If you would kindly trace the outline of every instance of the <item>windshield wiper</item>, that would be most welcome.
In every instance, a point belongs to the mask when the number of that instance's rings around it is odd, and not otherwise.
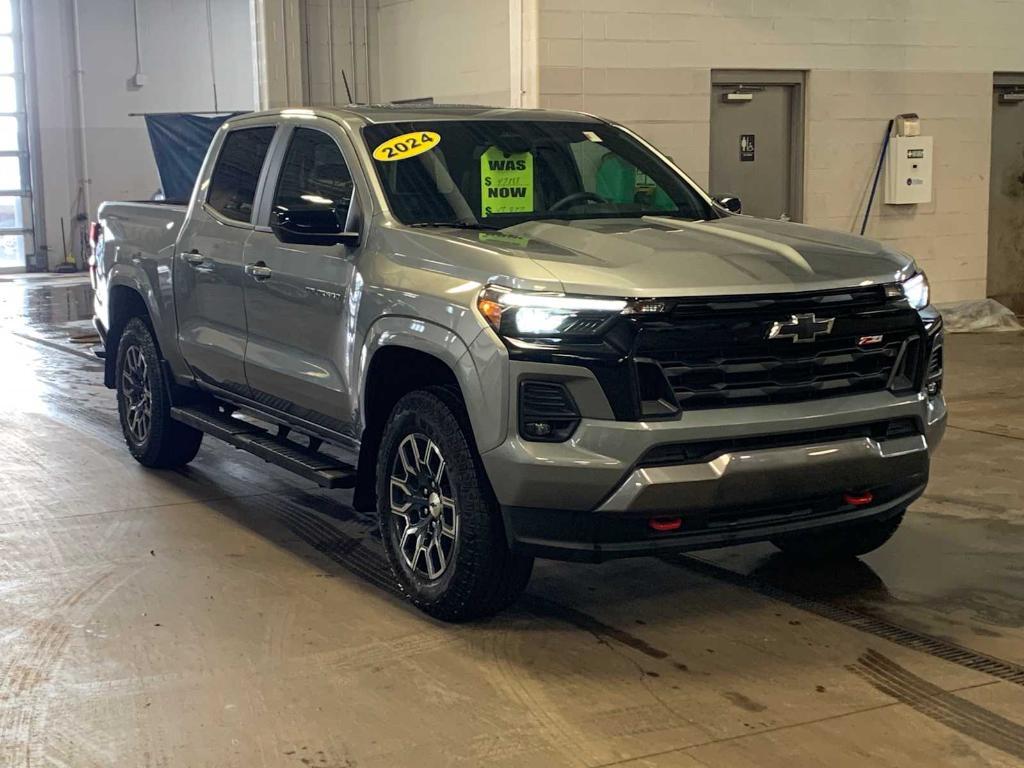
[[[498,228],[483,225],[478,223],[454,221],[440,221],[436,222],[417,222],[409,225],[410,227],[423,228],[450,228],[485,231],[496,231]]]

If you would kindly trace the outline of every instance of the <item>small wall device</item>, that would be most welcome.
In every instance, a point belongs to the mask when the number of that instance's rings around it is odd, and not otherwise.
[[[892,205],[901,205],[927,203],[932,201],[933,137],[920,135],[920,120],[917,114],[903,114],[894,119],[894,132],[890,139],[886,159],[885,190],[884,203]]]

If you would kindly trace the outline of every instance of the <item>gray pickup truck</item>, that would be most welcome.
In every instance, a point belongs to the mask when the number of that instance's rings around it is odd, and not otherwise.
[[[232,118],[219,130],[187,204],[105,203],[100,210],[94,269],[96,325],[106,344],[106,384],[115,389],[128,450],[147,468],[189,463],[206,433],[330,488],[354,488],[353,506],[376,511],[387,556],[402,590],[424,611],[453,622],[495,613],[524,589],[536,557],[591,561],[768,540],[798,557],[851,558],[881,546],[929,479],[929,456],[945,431],[941,318],[929,304],[928,282],[910,257],[859,237],[741,215],[736,198],[710,198],[662,154],[625,127],[576,113],[459,107],[378,107],[321,110],[289,109]]]

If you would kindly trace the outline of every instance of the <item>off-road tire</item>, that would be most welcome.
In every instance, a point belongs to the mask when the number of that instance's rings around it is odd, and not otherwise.
[[[176,468],[188,463],[197,455],[203,436],[202,432],[174,420],[170,416],[171,402],[159,351],[149,324],[143,318],[135,317],[128,322],[120,337],[115,367],[118,410],[124,439],[133,457],[144,466],[152,468]],[[130,424],[131,393],[126,382],[133,377],[125,369],[138,361],[140,355],[144,363],[145,373],[135,380],[148,385],[149,411],[149,427],[140,438],[136,421]]]
[[[852,559],[876,550],[886,543],[896,532],[904,518],[905,510],[900,510],[898,513],[880,520],[871,520],[844,525],[817,531],[794,534],[773,539],[772,543],[786,554],[803,560],[816,561]]]
[[[509,606],[524,590],[532,573],[533,558],[512,552],[505,537],[501,513],[476,451],[464,405],[456,392],[444,387],[430,387],[406,394],[395,405],[385,427],[378,455],[376,489],[378,517],[384,546],[394,575],[401,589],[414,605],[428,614],[443,621],[460,622],[491,616]],[[439,576],[430,580],[408,565],[401,549],[403,519],[392,512],[392,475],[400,445],[412,435],[424,436],[435,443],[444,459],[447,472],[447,486],[453,492],[458,518],[453,554]]]

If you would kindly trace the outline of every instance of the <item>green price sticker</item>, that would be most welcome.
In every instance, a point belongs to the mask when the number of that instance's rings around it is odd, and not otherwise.
[[[508,153],[492,146],[481,155],[481,217],[499,214],[530,213],[534,211],[534,159],[532,153]]]

